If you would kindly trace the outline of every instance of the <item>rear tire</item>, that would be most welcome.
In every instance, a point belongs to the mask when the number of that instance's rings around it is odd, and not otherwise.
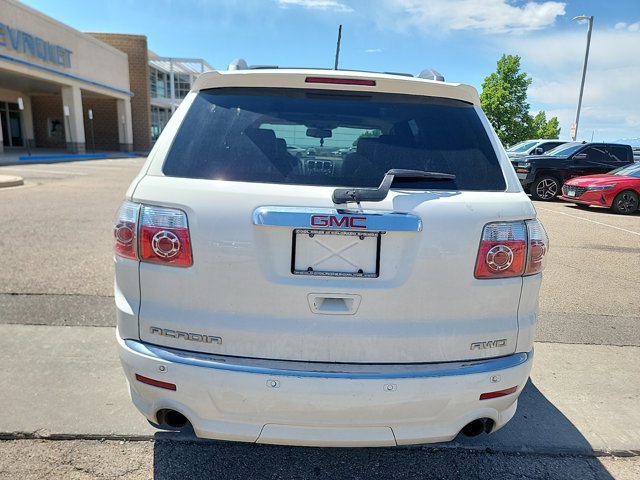
[[[543,176],[535,179],[530,187],[530,192],[533,199],[543,201],[552,201],[560,194],[561,186],[559,181],[555,178],[551,176]]]
[[[614,213],[619,214],[626,215],[634,213],[638,209],[638,205],[639,199],[637,194],[631,190],[627,190],[620,193],[616,196],[612,204],[611,208]]]

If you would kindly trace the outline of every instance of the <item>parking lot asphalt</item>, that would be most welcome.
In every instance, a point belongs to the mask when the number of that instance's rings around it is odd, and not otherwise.
[[[115,352],[112,283],[111,221],[129,183],[141,167],[143,159],[126,159],[0,167],[0,174],[24,177],[24,186],[0,189],[0,222],[7,227],[0,239],[3,254],[0,271],[0,355],[6,372],[0,379],[5,407],[0,413],[0,436],[6,439],[28,438],[37,453],[41,438],[66,438],[87,442],[77,449],[118,451],[121,447],[89,443],[90,438],[156,439],[156,447],[130,447],[148,456],[153,449],[154,473],[158,451],[164,451],[177,464],[200,450],[200,444],[154,432],[131,406]],[[514,420],[497,434],[458,441],[429,452],[451,462],[469,455],[480,479],[485,459],[478,452],[494,455],[515,478],[520,478],[515,454],[528,456],[531,465],[542,465],[537,478],[579,478],[565,475],[572,469],[586,468],[584,478],[636,478],[640,448],[640,372],[638,362],[640,348],[640,213],[622,217],[600,209],[580,210],[562,202],[536,203],[538,214],[549,234],[551,245],[541,295],[534,370]],[[217,443],[217,451],[248,456],[245,464],[259,470],[263,450],[248,452],[245,447]],[[342,451],[327,459],[325,453],[309,455],[327,462],[358,461],[370,449],[359,449],[350,457]],[[379,469],[383,476],[367,478],[414,478],[392,473],[403,461],[400,453]],[[628,463],[615,463],[583,459],[613,453],[633,456]],[[18,442],[6,440],[0,447],[10,457],[22,448]],[[269,463],[273,475],[255,478],[290,478]],[[295,455],[301,450],[273,446],[283,456]],[[0,479],[6,470],[17,476],[20,469],[7,470],[0,460]],[[556,455],[574,455],[575,459],[564,463]],[[223,455],[215,461],[232,462]],[[463,454],[449,456],[456,448]]]

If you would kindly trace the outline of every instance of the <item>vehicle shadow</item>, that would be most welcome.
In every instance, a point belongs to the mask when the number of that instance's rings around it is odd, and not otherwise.
[[[572,479],[576,478],[609,479],[613,478],[594,455],[588,442],[572,424],[530,381],[521,396],[518,411],[510,423],[495,434],[472,438],[458,437],[453,443],[407,447],[385,448],[314,448],[277,446],[201,440],[181,433],[160,432],[156,434],[154,448],[154,477],[160,479],[208,478],[215,479],[314,479],[318,478],[388,479],[439,478],[444,479],[535,478]]]
[[[587,207],[569,203],[567,201],[567,207],[574,211],[579,212],[597,212],[601,214],[606,214],[624,218],[625,216],[629,217],[629,216],[633,217],[634,216],[640,216],[640,210],[637,210],[631,214],[623,215],[616,214],[609,208],[600,207],[596,206]]]

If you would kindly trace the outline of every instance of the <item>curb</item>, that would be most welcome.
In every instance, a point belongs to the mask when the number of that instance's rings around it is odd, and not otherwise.
[[[640,456],[640,450],[615,450],[568,448],[542,448],[491,446],[465,446],[453,441],[449,444],[438,443],[430,444],[402,445],[389,447],[376,447],[376,449],[395,450],[463,451],[522,456],[530,455],[535,456],[567,456],[587,458],[612,457],[630,458]],[[234,443],[240,445],[251,445],[251,442],[230,442],[219,440],[195,437],[193,433],[174,432],[158,430],[155,435],[101,434],[71,434],[40,432],[0,432],[0,441],[40,440],[51,441],[97,441],[158,442],[170,442],[190,444]],[[315,448],[319,447],[284,446],[279,447],[296,449]],[[278,447],[278,445],[261,444],[268,447]],[[326,447],[330,449],[339,449],[339,447]]]
[[[24,184],[24,182],[23,178],[18,176],[14,176],[0,175],[0,188],[7,187],[11,187],[20,186]]]

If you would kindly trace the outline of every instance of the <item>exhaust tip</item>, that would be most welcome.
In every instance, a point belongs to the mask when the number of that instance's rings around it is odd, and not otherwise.
[[[483,433],[490,433],[493,428],[495,423],[492,419],[486,418],[480,418],[482,419],[477,419],[467,424],[461,431],[464,436],[471,437],[475,437]]]
[[[164,409],[158,411],[156,415],[160,427],[165,429],[168,427],[169,429],[180,430],[184,428],[191,422],[187,419],[184,415],[177,411],[169,409]]]

